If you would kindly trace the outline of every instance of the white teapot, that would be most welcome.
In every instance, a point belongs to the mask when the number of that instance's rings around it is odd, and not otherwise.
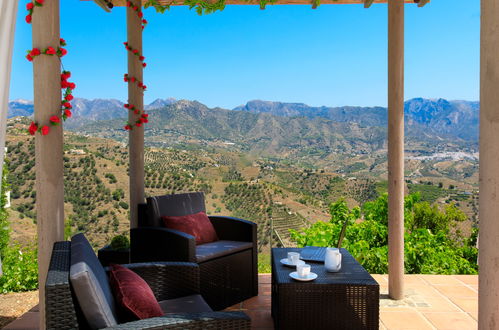
[[[328,248],[326,249],[325,260],[325,267],[328,272],[338,272],[341,268],[341,264],[342,256],[339,249],[337,248]]]

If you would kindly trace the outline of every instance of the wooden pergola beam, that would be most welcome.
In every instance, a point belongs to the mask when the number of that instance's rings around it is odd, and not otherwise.
[[[499,6],[496,0],[481,0],[481,9],[480,66],[480,130],[479,196],[479,283],[478,306],[478,329],[499,329],[499,251],[498,247],[499,237],[499,223],[498,219],[499,207],[499,95],[497,91],[499,86],[499,59],[498,55],[499,47]]]
[[[136,228],[138,224],[138,205],[145,202],[144,181],[144,126],[139,127],[135,126],[129,132],[129,174],[130,228]],[[139,51],[139,54],[143,54],[142,35],[142,21],[137,12],[131,8],[127,8],[126,14],[127,26],[127,37],[128,45]],[[144,106],[143,96],[144,90],[135,83],[128,82],[128,103],[134,106],[138,109],[143,110]],[[128,73],[130,77],[134,77],[143,83],[143,68],[142,63],[136,55],[128,50]],[[136,114],[132,111],[129,111],[128,118],[129,122],[133,124],[140,118],[140,114]],[[138,0],[132,0],[132,3],[139,4]],[[139,13],[142,8],[139,7]]]
[[[370,1],[375,4],[378,3],[387,3],[389,0],[321,0],[320,3],[321,5],[342,4],[359,4],[357,5],[365,4],[366,1]],[[312,5],[312,0],[277,0],[273,5]],[[228,5],[260,5],[260,0],[227,0],[224,2]],[[172,0],[159,0],[160,4],[164,5],[179,6],[185,5],[183,0],[174,1]],[[121,7],[126,6],[126,0],[112,0],[114,7]],[[414,0],[402,0],[406,3],[415,3]],[[146,4],[147,0],[142,0],[142,4]],[[83,1],[94,1],[92,0],[80,0]]]
[[[404,178],[404,4],[398,0],[389,0],[388,7],[388,250],[389,294],[390,298],[398,300],[404,298],[404,187],[405,183]]]
[[[49,134],[44,136],[39,133],[35,134],[36,204],[36,212],[38,243],[39,304],[40,312],[40,328],[45,329],[45,283],[52,250],[54,242],[64,240],[64,200],[63,155],[63,133],[62,124],[57,126],[51,126]],[[34,120],[41,125],[49,125],[49,117],[59,115],[61,110],[61,78],[60,59],[56,56],[41,55],[36,57],[33,61],[34,85]],[[32,48],[44,49],[50,46],[56,48],[60,43],[60,16],[59,12],[60,4],[59,0],[51,0],[36,8],[32,21]]]

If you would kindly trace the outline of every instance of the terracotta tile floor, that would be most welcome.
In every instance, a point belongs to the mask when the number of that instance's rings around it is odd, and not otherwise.
[[[432,329],[470,330],[477,329],[478,297],[478,276],[460,275],[405,275],[405,288],[406,294],[404,299],[399,301],[393,301],[388,298],[388,275],[372,275],[380,285],[380,329],[413,329],[417,330]],[[253,329],[273,329],[273,323],[270,314],[271,299],[270,294],[270,274],[259,274],[259,296],[245,301],[228,308],[228,310],[242,310],[252,318]],[[38,312],[34,309],[10,325],[5,329],[36,329]]]
[[[388,298],[388,275],[372,275],[380,285],[380,329],[413,329],[417,330],[432,329],[472,330],[477,328],[478,298],[478,276],[460,275],[405,275],[405,288],[406,294],[404,299],[400,301],[393,301]],[[273,329],[272,319],[270,315],[270,274],[259,274],[259,280],[260,288],[258,297],[255,297],[233,306],[228,310],[241,310],[247,313],[252,319],[253,329]]]

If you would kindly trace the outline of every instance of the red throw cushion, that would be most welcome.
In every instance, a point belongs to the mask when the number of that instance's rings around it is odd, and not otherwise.
[[[110,280],[111,287],[113,290],[115,299],[119,305],[123,307],[125,311],[139,319],[145,319],[164,315],[149,285],[137,274],[131,270],[119,265],[111,265]]]
[[[178,230],[191,235],[195,237],[197,245],[212,242],[218,240],[218,237],[212,224],[205,212],[199,212],[199,213],[183,216],[163,216],[162,219],[166,228]]]

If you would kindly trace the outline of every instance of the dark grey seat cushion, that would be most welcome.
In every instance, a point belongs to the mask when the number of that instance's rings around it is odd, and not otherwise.
[[[196,246],[196,256],[197,262],[202,262],[235,253],[244,250],[253,248],[253,243],[251,242],[230,241],[226,240],[217,241]]]
[[[199,213],[200,212],[206,212],[204,194],[203,192],[193,192],[189,193],[177,194],[151,197],[147,198],[147,203],[148,221],[147,226],[159,227],[163,227],[163,223],[161,219],[162,216],[182,216]]]
[[[117,325],[117,317],[114,300],[106,273],[88,241],[83,234],[79,234],[72,237],[71,242],[71,257],[70,280],[79,304],[86,319],[89,325],[93,329],[98,329]]]
[[[201,295],[192,295],[173,299],[171,299],[159,302],[161,308],[165,315],[171,314],[184,313],[212,312],[213,311],[205,301]]]

